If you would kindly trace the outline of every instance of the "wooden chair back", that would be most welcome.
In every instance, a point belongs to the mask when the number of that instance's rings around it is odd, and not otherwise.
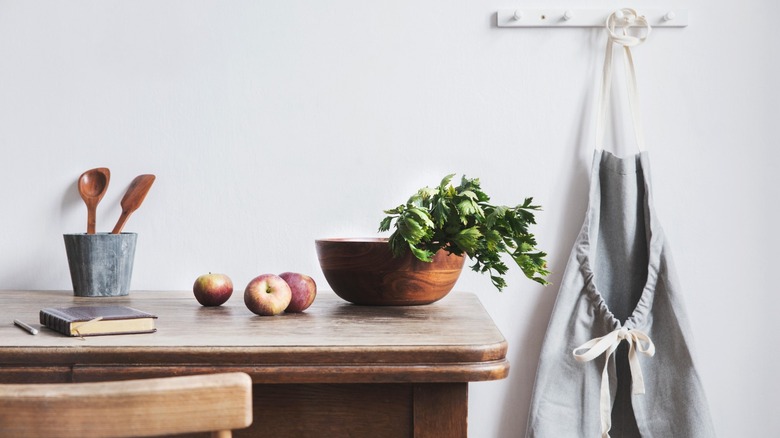
[[[230,437],[233,429],[245,428],[252,423],[252,387],[250,377],[243,372],[91,383],[39,384],[0,384],[0,436],[37,437],[122,437],[153,436],[199,432],[212,432],[213,437]]]

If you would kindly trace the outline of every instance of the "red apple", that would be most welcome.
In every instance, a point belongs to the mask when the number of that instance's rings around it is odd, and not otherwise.
[[[244,297],[245,304],[249,310],[256,314],[264,316],[271,316],[281,314],[286,309],[290,302],[292,297],[292,293],[289,285],[279,276],[272,274],[263,274],[250,281],[245,290]]]
[[[297,313],[302,312],[308,308],[314,301],[317,293],[317,287],[315,282],[310,276],[303,274],[291,272],[285,272],[279,275],[290,287],[292,294],[291,300],[284,312],[293,313]]]
[[[193,286],[193,292],[198,302],[204,306],[219,306],[228,300],[232,294],[233,290],[233,284],[230,278],[224,274],[216,274],[210,273],[199,276],[196,280]]]

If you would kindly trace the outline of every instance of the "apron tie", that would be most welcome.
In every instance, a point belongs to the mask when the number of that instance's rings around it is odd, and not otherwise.
[[[596,123],[596,148],[604,148],[605,135],[611,88],[612,72],[613,44],[622,46],[625,54],[624,59],[626,67],[628,99],[634,126],[634,131],[639,152],[645,151],[644,140],[645,136],[639,113],[639,96],[633,59],[630,47],[637,46],[643,43],[650,34],[652,29],[644,16],[640,15],[636,10],[629,8],[623,8],[609,15],[605,24],[608,35],[604,64],[602,84]],[[635,36],[628,33],[631,28],[644,28],[644,32],[639,36]],[[619,33],[616,28],[622,28]]]
[[[604,336],[593,339],[576,348],[572,352],[576,360],[583,362],[588,362],[604,354],[606,355],[602,373],[600,401],[600,410],[602,430],[602,438],[609,438],[609,431],[611,427],[611,400],[608,373],[609,360],[623,340],[627,341],[629,345],[628,359],[632,380],[632,394],[645,394],[645,389],[643,377],[637,353],[638,351],[650,357],[655,354],[655,347],[648,335],[640,331],[621,327]],[[582,353],[577,352],[581,350],[587,350]]]

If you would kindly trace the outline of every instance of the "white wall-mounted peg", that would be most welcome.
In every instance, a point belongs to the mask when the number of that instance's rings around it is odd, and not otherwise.
[[[511,9],[507,10],[498,10],[497,15],[497,27],[605,27],[606,20],[609,15],[616,11],[612,9]],[[686,27],[688,23],[688,13],[687,9],[661,10],[641,10],[637,12],[646,18],[651,27]],[[625,15],[621,18],[622,12],[618,11],[616,17],[618,24],[625,19]]]

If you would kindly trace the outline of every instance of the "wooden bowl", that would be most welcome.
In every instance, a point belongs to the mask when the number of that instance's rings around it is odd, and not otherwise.
[[[320,266],[327,281],[335,293],[344,300],[361,305],[419,305],[432,303],[442,298],[452,290],[462,270],[464,263],[464,257],[450,254],[443,250],[438,252],[431,263],[423,262],[417,259],[409,252],[398,258],[394,257],[386,238],[335,238],[316,240],[316,248]]]

